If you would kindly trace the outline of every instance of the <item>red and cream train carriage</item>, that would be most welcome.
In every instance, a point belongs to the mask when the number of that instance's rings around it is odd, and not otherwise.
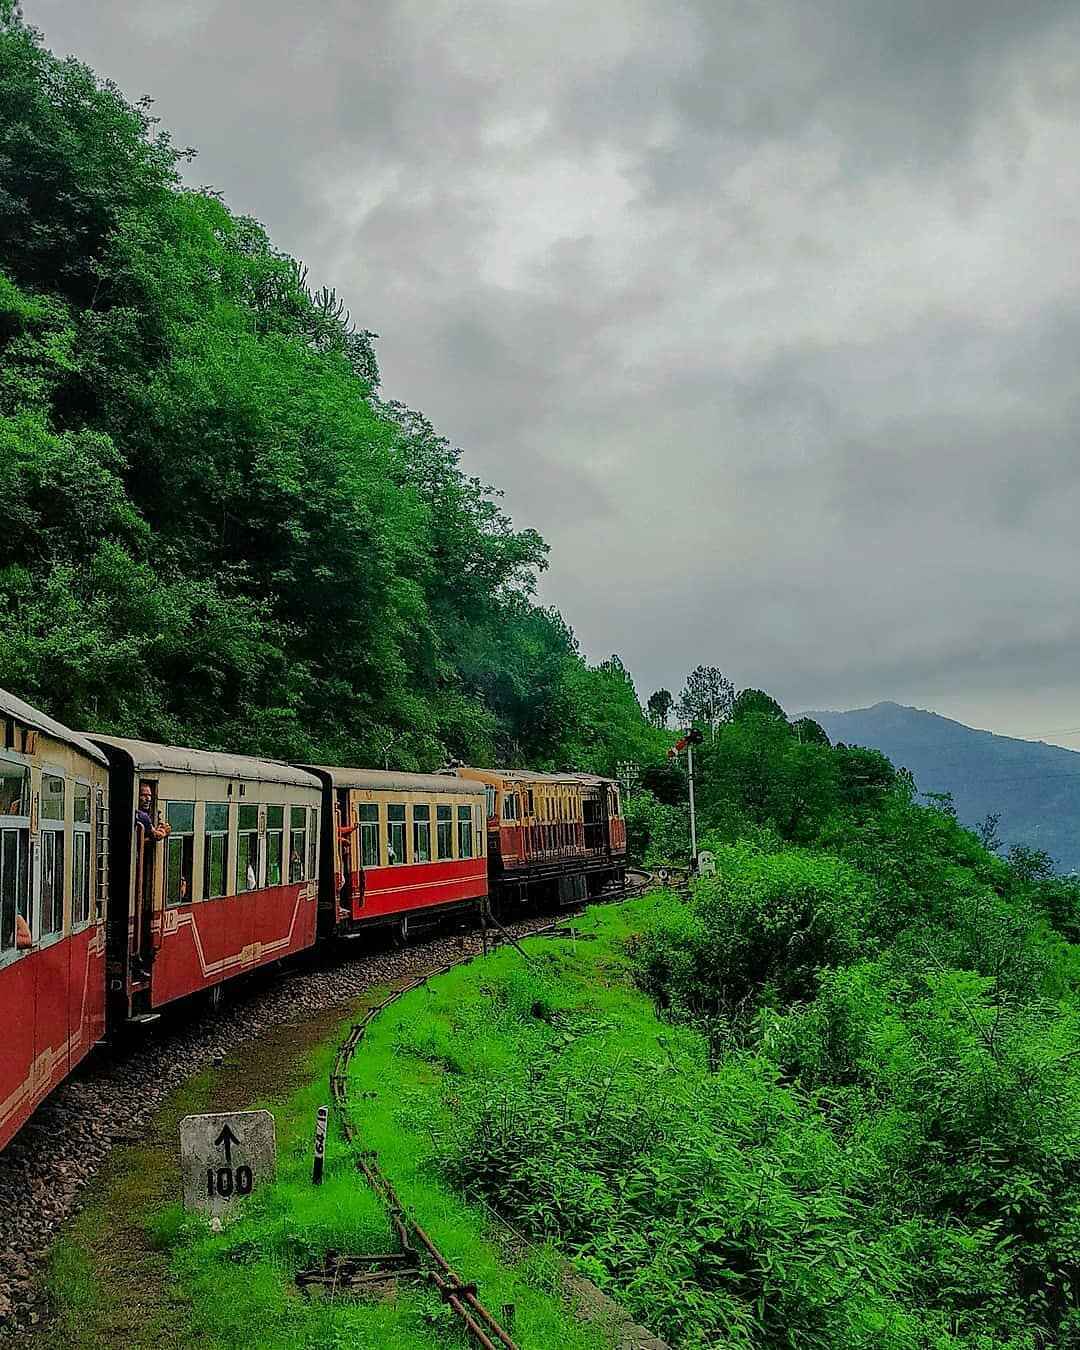
[[[353,936],[372,924],[396,924],[405,935],[411,918],[426,917],[458,907],[472,906],[487,896],[487,870],[484,789],[478,785],[442,775],[309,766],[325,785],[325,818],[323,842],[323,929],[341,936]]]
[[[112,900],[109,918],[109,989],[120,1016],[143,1021],[165,1004],[202,990],[216,990],[223,981],[314,945],[318,910],[318,845],[322,796],[320,780],[300,768],[259,759],[100,736],[93,738],[109,758],[113,819],[126,825],[115,830],[112,851]],[[137,818],[139,791],[149,787],[149,832]]]
[[[480,769],[460,766],[453,771],[461,779],[482,785],[486,791],[489,870],[492,887],[504,900],[550,895],[561,903],[571,903],[599,893],[608,883],[623,881],[626,863],[626,837],[618,784],[612,780],[583,773],[546,774],[523,770]]]
[[[108,879],[105,851],[108,830],[107,761],[93,743],[0,689],[0,1028],[0,1148],[4,1147],[45,1096],[66,1077],[103,1035],[105,1019],[105,915]]]
[[[406,934],[410,921],[476,905],[488,895],[489,878],[503,898],[550,895],[569,901],[596,893],[625,870],[625,833],[616,783],[590,775],[466,769],[435,775],[302,766],[73,732],[0,690],[0,1026],[0,1149],[45,1096],[77,1065],[110,1024],[153,1019],[162,1006],[313,946],[319,934],[353,936],[372,925],[394,923]]]

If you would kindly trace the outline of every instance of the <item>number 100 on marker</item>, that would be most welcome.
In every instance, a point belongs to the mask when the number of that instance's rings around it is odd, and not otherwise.
[[[234,1195],[246,1196],[251,1194],[253,1187],[253,1173],[250,1167],[244,1165],[234,1169],[229,1167],[208,1168],[206,1172],[207,1190],[208,1197],[230,1198]]]

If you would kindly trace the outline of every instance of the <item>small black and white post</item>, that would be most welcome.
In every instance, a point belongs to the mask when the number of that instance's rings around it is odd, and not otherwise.
[[[323,1106],[318,1108],[316,1125],[312,1181],[315,1186],[322,1184],[324,1168],[326,1137],[329,1111],[327,1107]]]

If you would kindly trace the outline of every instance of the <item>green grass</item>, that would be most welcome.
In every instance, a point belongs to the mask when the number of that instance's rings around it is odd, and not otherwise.
[[[321,1262],[327,1250],[351,1254],[395,1249],[385,1209],[357,1173],[355,1148],[375,1149],[398,1194],[466,1280],[477,1282],[481,1298],[498,1315],[504,1304],[514,1304],[513,1336],[525,1350],[600,1350],[615,1343],[603,1317],[583,1324],[566,1296],[562,1263],[548,1247],[510,1253],[493,1234],[487,1214],[423,1171],[431,1142],[402,1109],[407,1090],[420,1079],[434,1089],[437,1079],[426,1060],[391,1052],[389,1065],[377,1045],[383,1041],[382,1025],[421,1014],[430,995],[420,990],[376,1018],[371,1044],[362,1043],[354,1063],[354,1111],[362,1128],[354,1148],[335,1127],[328,1141],[325,1181],[318,1189],[311,1185],[311,1134],[316,1109],[327,1101],[327,1082],[337,1045],[347,1032],[348,1022],[317,1052],[310,1064],[311,1082],[278,1108],[279,1168],[277,1181],[257,1194],[239,1219],[216,1236],[199,1220],[170,1205],[153,1222],[157,1241],[172,1252],[173,1271],[190,1304],[189,1326],[221,1350],[245,1347],[399,1347],[406,1350],[469,1345],[460,1323],[428,1286],[402,1286],[391,1300],[371,1301],[298,1296],[293,1283],[296,1271]],[[488,964],[499,968],[508,958],[496,955]]]
[[[650,1000],[630,984],[624,940],[639,930],[655,904],[650,898],[590,910],[573,924],[581,939],[525,939],[528,961],[508,946],[486,959],[455,968],[390,1006],[371,1025],[350,1071],[350,1110],[363,1147],[374,1150],[405,1205],[438,1240],[448,1258],[480,1283],[490,1306],[513,1301],[517,1307],[515,1334],[523,1346],[587,1346],[614,1332],[591,1327],[554,1328],[548,1302],[515,1286],[512,1272],[481,1240],[483,1224],[476,1208],[448,1183],[446,1162],[461,1109],[477,1100],[497,1100],[504,1084],[529,1077],[530,1065],[558,1055],[574,1080],[593,1084],[601,1094],[613,1067],[623,1062],[646,1063],[654,1092],[653,1108],[684,1090],[687,1062],[705,1068],[706,1053],[702,1038],[692,1031],[659,1023]],[[546,1269],[557,1268],[559,1259],[540,1233],[537,1262]]]
[[[315,1111],[329,1101],[328,1080],[336,1051],[358,1011],[273,1033],[233,1056],[224,1069],[202,1073],[172,1096],[138,1144],[115,1152],[80,1215],[52,1251],[48,1282],[57,1321],[35,1341],[35,1350],[58,1344],[86,1349],[199,1346],[211,1350],[302,1350],[307,1347],[400,1347],[405,1350],[468,1345],[462,1327],[429,1287],[403,1284],[390,1296],[363,1300],[298,1293],[294,1275],[332,1250],[349,1254],[395,1249],[385,1210],[356,1170],[356,1148],[373,1150],[406,1206],[497,1316],[504,1304],[514,1304],[512,1333],[523,1350],[600,1350],[620,1343],[619,1319],[609,1306],[567,1283],[565,1259],[547,1242],[522,1245],[508,1238],[483,1204],[466,1197],[448,1180],[442,1158],[445,1131],[453,1125],[457,1085],[483,1085],[519,1074],[529,1055],[549,1044],[562,1014],[585,1010],[605,1028],[605,1053],[632,1056],[649,1040],[658,1064],[669,1065],[696,1044],[693,1033],[657,1024],[649,1003],[626,979],[622,940],[641,926],[648,901],[590,911],[575,926],[594,940],[528,940],[529,962],[510,947],[439,977],[390,1006],[372,1022],[350,1068],[350,1110],[358,1130],[354,1145],[346,1142],[332,1115],[324,1185],[310,1184]],[[176,1143],[179,1120],[191,1111],[270,1108],[277,1122],[278,1178],[254,1196],[241,1216],[218,1235],[179,1206]],[[604,1066],[575,1044],[582,1075],[602,1075]],[[492,990],[505,1015],[492,1018]]]

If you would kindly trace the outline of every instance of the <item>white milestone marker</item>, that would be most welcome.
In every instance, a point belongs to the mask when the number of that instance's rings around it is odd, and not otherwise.
[[[185,1209],[205,1214],[212,1220],[225,1220],[259,1187],[274,1177],[276,1169],[276,1143],[274,1118],[268,1110],[186,1116],[180,1123],[180,1155]]]

